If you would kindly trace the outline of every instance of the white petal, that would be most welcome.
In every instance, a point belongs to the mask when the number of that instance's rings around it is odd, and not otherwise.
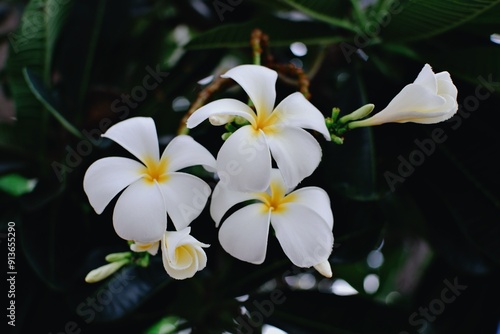
[[[166,210],[175,227],[178,231],[187,227],[194,219],[198,217],[205,207],[211,192],[209,185],[201,179],[195,176],[184,173],[176,172],[174,173],[169,173],[166,181],[158,184],[165,201]]]
[[[320,133],[324,136],[326,140],[330,141],[331,138],[325,122],[325,118],[321,112],[311,103],[304,97],[302,93],[297,92],[288,96],[280,102],[273,112],[273,115],[279,119],[279,124],[284,126],[297,127],[318,131]]]
[[[279,191],[281,195],[282,196],[283,196],[288,193],[294,189],[294,187],[288,187],[285,183],[283,176],[279,169],[275,168],[273,168],[271,172],[271,177],[270,186],[267,190],[267,193],[270,194],[273,192],[276,197],[276,192]]]
[[[331,278],[333,274],[332,273],[331,266],[328,260],[326,260],[313,266],[319,273],[328,278]]]
[[[235,205],[243,202],[248,200],[255,199],[255,197],[253,193],[235,191],[227,189],[226,184],[222,181],[217,183],[212,194],[210,206],[210,212],[212,219],[216,222],[216,227],[218,227],[225,213]]]
[[[135,252],[144,252],[146,251],[152,255],[156,255],[158,251],[159,247],[159,240],[155,242],[150,243],[146,243],[134,242],[134,243],[130,245],[130,249]]]
[[[258,114],[262,114],[262,116],[268,116],[273,110],[276,97],[276,93],[275,86],[277,78],[277,72],[266,67],[257,65],[241,65],[231,69],[225,73],[222,77],[231,78],[234,80],[243,88],[250,98],[254,105]]]
[[[175,257],[175,249],[181,244],[183,239],[188,236],[189,236],[191,230],[190,226],[185,228],[177,231],[169,231],[165,232],[164,239],[164,243],[162,243],[166,246],[167,252],[167,254],[170,259],[174,259]]]
[[[144,163],[146,164],[148,160],[152,160],[157,161],[159,158],[159,150],[157,134],[153,119],[148,117],[135,117],[120,122],[109,128],[102,136],[113,140],[131,153]]]
[[[271,216],[271,223],[276,233],[276,235],[285,253],[294,265],[305,268],[313,266],[326,260],[330,256],[333,246],[333,233],[327,222],[317,213],[311,209],[300,204],[288,203],[281,213],[273,213]]]
[[[226,184],[228,189],[242,191],[263,191],[268,187],[270,178],[271,168],[271,157],[268,144],[264,135],[261,131],[256,131],[249,125],[242,127],[233,133],[225,142],[218,153],[217,160],[217,172],[220,180]]]
[[[440,109],[441,107],[445,106],[447,102],[445,98],[437,95],[432,94],[425,88],[419,85],[413,84],[409,84],[403,88],[399,94],[389,103],[387,107],[373,116],[365,120],[354,122],[353,123],[363,126],[370,125],[372,126],[390,122],[415,122],[415,119],[439,117],[448,112]]]
[[[116,233],[122,238],[126,240],[133,240],[142,243],[149,243],[161,240],[166,229],[167,223],[166,209],[160,190],[157,185],[145,181],[139,180],[130,185],[119,197],[115,206],[113,216],[113,222]]]
[[[443,94],[442,97],[447,101],[444,105],[439,107],[438,111],[431,113],[430,112],[422,114],[423,113],[413,113],[411,121],[416,123],[427,124],[433,124],[447,120],[451,118],[458,110],[458,104],[456,99],[451,96],[447,94]]]
[[[97,214],[101,214],[110,201],[122,190],[129,185],[142,177],[141,170],[145,167],[141,163],[127,158],[115,157],[108,157],[96,161],[88,168],[85,174],[83,182],[83,187],[91,205]]]
[[[452,80],[450,75],[449,72],[444,71],[437,74],[436,75],[437,82],[438,86],[438,94],[441,95],[446,95],[444,94],[450,95],[453,99],[457,99],[458,91]]]
[[[234,257],[240,260],[255,264],[260,264],[264,261],[266,254],[269,229],[269,213],[263,210],[264,204],[251,204],[233,213],[222,225],[219,231],[219,241],[224,250]]]
[[[207,104],[198,109],[188,118],[187,123],[187,127],[190,129],[195,127],[211,116],[218,116],[227,115],[240,116],[247,120],[252,124],[255,124],[256,114],[249,106],[242,102],[234,99],[227,98],[214,101]]]
[[[236,116],[230,115],[224,115],[219,114],[215,115],[212,115],[208,117],[209,121],[212,125],[217,126],[224,125],[233,121],[235,117]]]
[[[311,209],[321,216],[328,225],[331,230],[333,227],[333,216],[330,199],[327,193],[323,189],[316,187],[306,187],[297,190],[293,192],[294,196],[294,203],[307,207]]]
[[[431,93],[436,94],[437,94],[437,81],[434,73],[432,69],[429,64],[425,64],[415,80],[414,83],[422,86],[430,90]]]
[[[297,128],[285,127],[268,136],[267,139],[271,150],[272,156],[276,162],[288,188],[292,188],[296,186],[305,178],[311,175],[318,166],[321,160],[322,154],[321,147],[314,137],[303,129]]]
[[[167,172],[173,172],[188,167],[197,165],[201,165],[206,169],[215,173],[216,166],[216,162],[214,157],[207,149],[197,142],[192,137],[185,135],[179,135],[172,139],[163,152],[162,157],[167,159]]]

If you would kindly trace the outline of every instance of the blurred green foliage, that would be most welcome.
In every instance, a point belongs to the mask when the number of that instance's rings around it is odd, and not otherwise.
[[[292,333],[496,333],[500,318],[500,215],[499,140],[500,45],[494,43],[500,33],[500,0],[393,0],[353,1],[287,0],[193,0],[185,1],[121,0],[34,0],[5,2],[0,5],[1,71],[0,122],[0,232],[6,235],[8,222],[15,222],[17,282],[16,289],[16,327],[9,327],[12,333],[110,333],[172,333],[191,328],[193,333],[259,333],[266,323]],[[83,277],[91,270],[103,264],[106,254],[128,250],[127,243],[114,234],[109,206],[100,217],[92,210],[82,189],[82,178],[89,164],[104,156],[125,154],[119,147],[98,136],[113,124],[130,116],[154,116],[163,147],[174,135],[189,105],[206,85],[200,81],[239,63],[251,63],[250,32],[257,27],[270,37],[270,51],[277,63],[301,65],[310,80],[311,101],[327,116],[337,106],[344,115],[370,102],[380,111],[403,86],[413,81],[425,62],[431,64],[435,71],[449,71],[458,89],[459,113],[450,121],[434,125],[388,124],[369,129],[357,129],[347,134],[343,145],[323,143],[324,158],[318,170],[302,183],[324,187],[333,201],[335,247],[330,260],[335,276],[328,281],[315,272],[292,267],[274,238],[270,238],[267,260],[259,266],[243,263],[227,255],[217,242],[217,232],[206,209],[193,224],[193,235],[211,246],[207,251],[208,267],[190,280],[172,281],[164,271],[160,259],[153,257],[149,268],[127,266],[103,283],[86,284]],[[202,126],[190,132],[215,155],[221,144],[221,128]],[[278,99],[297,89],[295,77],[278,81]],[[467,288],[457,291],[452,302],[443,301],[443,290],[455,282]],[[289,47],[292,42],[303,42],[308,52],[297,57]],[[245,97],[239,90],[217,91],[212,98],[226,96]],[[431,141],[434,129],[441,129],[447,138],[442,144]],[[344,296],[338,289],[345,280],[358,294]],[[155,77],[154,89],[144,89],[145,76]],[[378,278],[375,288],[366,285],[366,277]],[[388,183],[388,172],[403,177]],[[0,246],[6,249],[5,237]]]

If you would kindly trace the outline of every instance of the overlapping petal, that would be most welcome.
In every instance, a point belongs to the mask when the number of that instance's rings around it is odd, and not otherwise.
[[[117,143],[135,156],[145,164],[150,160],[159,160],[159,149],[156,128],[153,119],[148,117],[135,117],[120,122],[109,128],[102,136],[110,139]]]
[[[265,67],[257,65],[240,65],[227,71],[222,77],[231,78],[237,82],[244,90],[247,93],[254,105],[258,114],[262,117],[268,116],[273,110],[276,98],[276,91],[275,86],[277,78],[277,72]]]
[[[320,145],[311,134],[300,128],[292,127],[285,127],[278,130],[271,136],[267,136],[267,138],[273,158],[274,158],[286,184],[287,188],[292,188],[296,186],[305,178],[311,175],[318,166],[321,160],[322,152]]]
[[[130,249],[135,252],[146,252],[146,251],[152,255],[156,255],[159,249],[160,241],[156,241],[156,242],[149,243],[145,243],[135,242],[130,245]]]
[[[291,203],[287,203],[285,212],[278,214],[273,214],[271,218],[271,222],[281,246],[291,262],[300,267],[311,267],[326,260],[330,255],[333,248],[333,235],[329,224],[324,220],[322,216],[310,208],[300,204]]]
[[[167,167],[167,172],[174,172],[190,166],[200,165],[209,171],[215,172],[216,162],[214,157],[210,152],[191,137],[186,135],[179,135],[172,139],[165,149],[162,155],[162,159],[167,159],[168,162]]]
[[[227,189],[226,184],[222,181],[218,182],[212,193],[210,208],[210,214],[216,225],[218,227],[223,217],[226,213],[229,210],[235,205],[255,198],[255,194],[252,193],[235,191]]]
[[[119,192],[132,183],[142,177],[140,172],[144,167],[141,163],[127,158],[117,157],[108,157],[96,161],[88,168],[84,176],[83,187],[91,205],[97,214],[101,214],[109,203]]]
[[[425,64],[417,76],[418,77],[414,80],[414,84],[417,84],[428,89],[431,93],[436,94],[438,89],[436,77],[429,64]]]
[[[149,243],[161,240],[166,229],[167,225],[166,208],[160,189],[156,183],[150,183],[139,180],[133,183],[123,191],[116,203],[113,214],[113,223],[116,233],[122,238],[126,240],[133,240],[142,243]]]
[[[323,189],[316,187],[306,187],[297,190],[293,192],[294,196],[294,201],[297,205],[301,205],[309,208],[318,214],[327,224],[330,230],[333,228],[333,222],[334,222],[330,199],[327,193]]]
[[[264,261],[266,254],[269,229],[270,212],[263,211],[263,204],[251,204],[237,211],[227,218],[219,229],[219,241],[224,250],[234,257],[243,261],[255,264],[260,264]]]
[[[195,127],[211,116],[223,115],[227,115],[240,116],[249,121],[250,123],[255,125],[256,114],[249,106],[242,102],[234,99],[226,98],[211,102],[198,109],[188,118],[187,123],[187,127],[191,129]]]
[[[169,173],[167,182],[158,184],[167,211],[176,229],[179,230],[186,228],[193,220],[199,216],[206,204],[211,192],[209,185],[198,177],[189,174],[178,172]]]
[[[329,141],[331,140],[330,134],[326,126],[325,119],[322,113],[310,102],[306,99],[302,93],[296,92],[283,99],[278,105],[273,112],[273,116],[279,119],[280,126],[295,127],[314,130],[320,133]]]
[[[217,171],[220,179],[226,184],[228,189],[244,191],[262,191],[266,189],[269,183],[271,170],[271,156],[265,135],[260,131],[256,131],[249,125],[242,127],[233,133],[224,143],[218,153],[217,158]]]

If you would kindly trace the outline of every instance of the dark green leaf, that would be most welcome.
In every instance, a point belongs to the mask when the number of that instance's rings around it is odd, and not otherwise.
[[[50,113],[66,130],[71,133],[78,138],[82,139],[83,138],[80,132],[70,123],[66,120],[58,110],[57,103],[53,97],[49,92],[35,73],[29,68],[23,68],[23,74],[28,85],[30,89],[34,95]]]
[[[128,316],[135,311],[145,302],[173,280],[165,272],[160,258],[154,258],[149,267],[145,268],[133,265],[129,265],[122,268],[105,281],[100,284],[94,283],[86,288],[86,292],[93,291],[88,295],[83,294],[79,297],[75,295],[73,301],[78,315],[82,317],[85,322],[99,323],[106,322],[111,322]],[[95,312],[91,305],[86,302],[87,298],[93,298],[98,302],[102,309],[100,312]],[[88,284],[82,280],[82,284]]]
[[[496,5],[500,3],[500,0],[463,0],[441,1],[437,2],[433,0],[409,0],[407,1],[401,1],[401,6],[394,6],[392,11],[389,11],[390,19],[390,23],[382,31],[382,38],[386,40],[403,42],[422,40],[445,32],[453,29],[473,19]]]
[[[317,20],[325,22],[333,26],[339,27],[353,31],[355,31],[355,26],[342,15],[342,2],[340,1],[304,0],[282,0],[286,3],[292,7],[304,13],[309,15]]]
[[[324,24],[312,22],[295,22],[270,16],[262,16],[244,23],[223,25],[201,34],[192,39],[186,46],[189,49],[221,48],[250,46],[250,37],[253,29],[259,28],[270,37],[270,46],[287,46],[294,42],[299,41],[308,44],[329,44],[341,41],[344,39],[338,32]]]

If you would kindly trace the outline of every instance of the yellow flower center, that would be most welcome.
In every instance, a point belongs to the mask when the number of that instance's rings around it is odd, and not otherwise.
[[[254,124],[253,128],[257,133],[260,129],[261,130],[266,134],[270,134],[276,131],[275,125],[278,123],[278,117],[275,116],[276,114],[272,112],[270,113],[262,113],[262,112],[257,114],[255,125]]]
[[[154,159],[149,158],[145,160],[146,165],[141,172],[145,175],[145,180],[149,183],[153,184],[155,181],[159,183],[165,182],[168,178],[167,171],[167,159],[161,159],[158,161]]]
[[[270,210],[274,213],[282,213],[286,211],[286,204],[292,202],[296,199],[296,194],[290,194],[286,195],[286,189],[280,184],[276,182],[271,182],[270,187],[270,193],[261,193],[257,196],[263,201],[263,211],[267,212]]]

